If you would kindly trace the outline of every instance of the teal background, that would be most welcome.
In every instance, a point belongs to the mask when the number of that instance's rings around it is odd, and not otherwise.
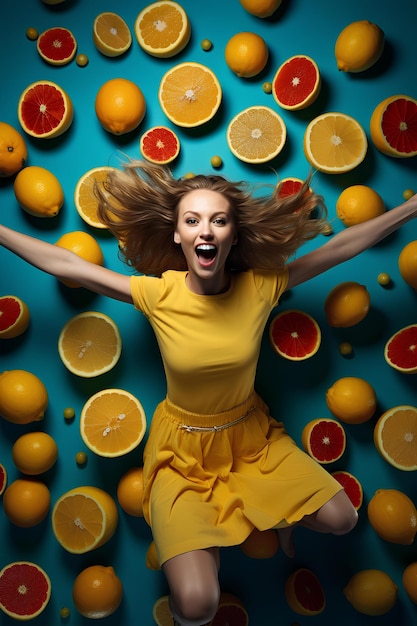
[[[286,176],[306,177],[310,169],[303,152],[303,133],[310,119],[324,111],[340,111],[355,117],[364,126],[370,144],[364,164],[346,175],[314,174],[313,188],[324,195],[335,232],[344,229],[334,212],[337,198],[346,185],[363,183],[380,192],[389,210],[401,202],[404,189],[416,187],[416,159],[393,159],[380,154],[370,142],[369,121],[374,107],[387,96],[403,93],[416,97],[415,25],[417,16],[416,0],[401,0],[389,3],[360,0],[336,3],[332,0],[285,0],[273,18],[262,20],[245,13],[238,0],[181,1],[191,20],[192,38],[185,50],[173,59],[155,59],[143,53],[135,39],[128,53],[112,60],[97,52],[92,39],[92,23],[97,14],[108,9],[120,13],[133,31],[134,19],[147,2],[127,0],[70,0],[53,8],[38,0],[2,3],[0,29],[1,86],[0,119],[18,128],[17,103],[21,92],[30,83],[44,78],[57,82],[70,94],[76,112],[71,130],[55,140],[36,141],[27,136],[29,164],[47,167],[58,177],[65,191],[65,204],[59,216],[51,219],[32,218],[17,205],[11,179],[0,181],[0,221],[6,225],[51,242],[72,229],[91,231],[102,247],[107,268],[126,271],[118,257],[116,242],[106,233],[89,228],[79,217],[73,205],[73,193],[79,177],[91,167],[118,164],[122,153],[139,158],[139,136],[156,123],[172,126],[181,139],[181,154],[173,165],[174,173],[211,172],[210,157],[218,153],[223,159],[222,173],[228,178],[270,183]],[[373,424],[383,411],[398,404],[416,404],[416,377],[400,375],[386,365],[382,354],[385,341],[398,329],[416,321],[417,294],[400,277],[396,259],[405,244],[417,238],[416,223],[410,223],[378,246],[287,294],[281,304],[310,312],[321,325],[323,337],[319,353],[307,362],[293,363],[280,359],[273,351],[265,333],[256,385],[277,418],[284,420],[289,432],[300,444],[302,427],[313,418],[330,416],[325,401],[325,390],[340,376],[358,376],[367,379],[377,391],[378,407],[375,418],[366,424],[346,428],[348,444],[344,458],[328,470],[347,469],[357,476],[363,486],[365,499],[357,528],[347,537],[322,536],[298,528],[295,534],[297,555],[290,561],[280,551],[272,560],[258,561],[245,557],[238,547],[221,551],[221,587],[243,598],[253,626],[300,624],[410,626],[416,623],[417,611],[402,589],[401,578],[404,566],[417,559],[416,545],[401,546],[381,541],[367,522],[366,504],[378,488],[397,488],[417,502],[416,474],[397,471],[380,458],[372,442]],[[83,404],[96,390],[119,386],[138,396],[149,418],[166,389],[156,342],[145,320],[132,307],[77,289],[72,291],[0,248],[0,294],[18,294],[31,308],[31,327],[22,337],[0,343],[0,370],[22,368],[37,374],[48,388],[49,405],[43,422],[20,427],[0,420],[0,461],[7,467],[10,482],[20,476],[11,459],[11,445],[22,433],[40,428],[51,434],[59,445],[59,461],[43,478],[51,490],[52,502],[70,488],[84,484],[99,485],[115,497],[118,480],[129,467],[141,464],[142,447],[120,459],[102,459],[89,452],[87,466],[77,467],[74,454],[85,449],[79,434],[78,419]],[[129,517],[120,510],[119,530],[107,545],[86,555],[70,555],[63,550],[52,535],[50,516],[34,529],[20,529],[9,523],[0,504],[0,568],[12,560],[31,559],[46,569],[52,580],[52,598],[45,612],[32,623],[44,626],[60,623],[59,610],[63,605],[72,609],[67,624],[80,626],[91,622],[76,612],[71,599],[72,582],[80,570],[92,564],[113,565],[124,586],[124,600],[118,611],[103,622],[109,625],[146,626],[153,624],[152,605],[158,597],[168,592],[163,574],[146,569],[145,556],[152,534],[143,519]],[[122,359],[110,373],[89,381],[68,373],[58,357],[57,338],[67,319],[83,310],[97,310],[109,314],[119,326],[123,341]],[[223,103],[214,120],[202,128],[187,130],[173,127],[161,111],[157,97],[159,82],[166,70],[180,61],[200,61],[215,71],[223,87]],[[287,146],[274,162],[261,166],[244,165],[229,152],[224,133],[230,119],[242,109],[254,104],[271,106],[281,114],[288,128]],[[264,94],[261,83],[272,78],[280,63],[298,52],[313,56],[321,71],[324,86],[315,105],[299,113],[279,110],[271,95]],[[94,98],[100,86],[108,79],[120,76],[133,80],[141,87],[147,102],[147,114],[137,131],[120,138],[103,131],[94,113]],[[375,22],[385,31],[386,43],[382,59],[367,72],[353,75],[338,72],[334,56],[334,42],[342,28],[358,18]],[[399,586],[398,605],[388,614],[375,619],[357,613],[344,598],[343,589],[353,572],[371,567],[385,570]],[[359,326],[343,330],[331,329],[326,323],[322,304],[330,288],[345,280],[356,280],[368,286],[372,305],[369,315]],[[252,80],[238,79],[224,63],[224,48],[231,35],[244,30],[258,32],[269,45],[270,58],[266,71]],[[88,54],[89,66],[80,69],[74,62],[58,68],[45,64],[24,32],[31,25],[40,32],[55,25],[70,28],[78,41],[78,52]],[[299,617],[287,607],[283,585],[289,573],[301,566],[313,569],[322,582],[328,602],[324,613],[316,618]],[[338,344],[345,339],[355,346],[352,358],[343,358],[338,351]],[[391,289],[379,286],[376,275],[383,270],[392,276]],[[68,424],[63,418],[63,409],[69,405],[75,408],[77,418]],[[204,53],[199,43],[206,37],[214,43],[211,51]],[[324,236],[305,246],[301,253],[326,242]],[[0,624],[9,625],[14,621],[0,613]]]

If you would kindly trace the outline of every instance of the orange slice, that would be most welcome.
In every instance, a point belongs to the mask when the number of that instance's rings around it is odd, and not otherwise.
[[[308,124],[304,136],[304,154],[311,165],[321,172],[332,174],[345,173],[357,167],[364,159],[366,155],[368,144],[366,135],[361,125],[352,117],[340,112],[332,112],[319,115]]]
[[[301,110],[311,105],[317,98],[320,92],[321,86],[321,77],[319,69],[315,61],[311,58],[305,55],[297,55],[290,58],[279,67],[272,82],[272,90],[273,96],[278,105],[287,110]]]
[[[144,410],[138,399],[129,392],[119,389],[105,389],[91,396],[84,405],[80,417],[80,430],[81,436],[86,445],[97,455],[105,457],[118,457],[126,454],[136,448],[142,440],[146,431],[146,418]]]
[[[101,229],[107,228],[97,217],[98,201],[95,192],[95,186],[97,183],[101,184],[105,182],[109,173],[116,169],[109,166],[101,166],[89,170],[81,176],[76,185],[74,193],[74,201],[76,209],[83,220],[91,226]]]
[[[0,297],[0,339],[10,339],[22,335],[27,329],[30,322],[30,313],[26,304],[19,297],[12,295],[8,295]]]
[[[326,603],[324,591],[320,582],[316,575],[311,570],[304,568],[299,568],[289,575],[285,584],[285,597],[291,609],[298,614],[311,616],[321,614],[325,607]]]
[[[304,181],[302,179],[295,177],[287,177],[279,181],[277,197],[281,198],[285,198],[290,196],[296,193],[300,190],[302,186]]]
[[[395,333],[387,342],[384,349],[384,356],[387,363],[396,370],[402,373],[413,374],[417,374],[417,324],[412,324],[401,329]]]
[[[98,50],[104,55],[110,57],[116,57],[122,55],[130,48],[132,41],[132,36],[129,28],[126,22],[117,14],[113,12],[103,12],[96,16],[93,25],[93,41]]]
[[[417,408],[409,405],[400,405],[392,408],[386,411],[381,415],[376,424],[374,430],[374,440],[376,448],[383,458],[394,467],[400,470],[407,471],[412,471],[417,470]]]
[[[18,119],[24,131],[31,136],[38,138],[54,138],[64,133],[71,126],[73,119],[73,108],[71,100],[64,90],[55,83],[48,81],[38,81],[29,85],[23,92],[20,97],[18,104]]]
[[[268,162],[277,156],[282,150],[286,141],[286,127],[282,118],[271,108],[264,106],[251,106],[237,114],[230,122],[227,129],[226,140],[231,151],[239,160],[249,163],[256,164]]]
[[[173,161],[178,155],[180,151],[180,142],[178,136],[170,129],[164,126],[156,126],[148,130],[141,136],[140,143],[140,150],[142,154],[148,161],[159,164],[167,164]]]
[[[172,1],[159,1],[151,4],[144,8],[138,15],[135,22],[134,28],[137,40],[142,49],[152,56],[166,58],[174,56],[183,50],[189,41],[191,33],[190,23],[187,15],[183,8],[177,3]]]
[[[113,368],[121,357],[122,343],[119,330],[115,322],[108,316],[99,312],[89,311],[75,315],[63,326],[58,339],[58,351],[62,361],[69,371],[81,377],[90,378],[103,374]]]
[[[321,331],[319,326],[315,320],[308,314],[302,311],[296,310],[288,310],[280,312],[272,321],[269,330],[270,341],[275,351],[281,356],[287,359],[295,361],[305,360],[316,354],[320,346],[321,340]]]
[[[340,470],[332,473],[332,476],[343,486],[344,490],[352,503],[356,510],[359,510],[363,502],[363,491],[362,486],[358,479],[349,472]]]
[[[172,626],[173,620],[172,614],[169,607],[169,600],[168,596],[162,596],[156,600],[153,606],[153,618],[155,622],[158,626]]]
[[[47,573],[38,565],[34,563],[26,561],[17,561],[5,565],[0,572],[0,607],[3,612],[10,617],[16,620],[25,621],[36,617],[41,614],[46,607],[50,599],[51,593],[51,582]]]
[[[175,66],[166,72],[160,83],[158,96],[161,107],[166,116],[175,124],[182,127],[197,127],[207,122],[213,118],[219,108],[222,97],[222,90],[219,82],[213,71],[204,65],[193,62],[186,62]]]
[[[69,29],[61,27],[54,27],[48,29],[38,36],[37,43],[37,49],[41,57],[48,63],[59,66],[69,63],[75,56],[77,48],[77,43],[73,34]]]
[[[340,459],[344,453],[346,446],[346,435],[342,426],[338,421],[327,418],[318,418],[310,421],[304,428],[302,432],[302,445],[311,457],[321,464],[326,464],[334,462]]]
[[[409,96],[403,95],[394,95],[385,99],[377,105],[372,114],[370,122],[370,130],[371,138],[376,148],[384,154],[388,156],[400,158],[409,158],[417,155],[417,100]]]
[[[8,476],[7,475],[7,471],[4,465],[0,463],[0,494],[1,496],[4,492],[6,488],[7,484],[7,480]]]
[[[112,537],[116,530],[118,521],[118,511],[116,503],[106,491],[94,486],[81,486],[66,492],[58,499],[53,508],[52,515],[52,529],[57,540],[66,551],[75,554],[84,554],[103,545]]]

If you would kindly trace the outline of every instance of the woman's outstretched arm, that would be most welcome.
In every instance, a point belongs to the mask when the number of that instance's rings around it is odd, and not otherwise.
[[[59,279],[72,281],[90,290],[121,301],[132,303],[129,277],[81,259],[79,256],[63,248],[23,234],[0,225],[0,245],[9,250],[35,267],[54,276]]]
[[[376,244],[408,222],[417,217],[417,193],[406,202],[373,219],[345,229],[333,237],[326,244],[288,264],[289,272],[288,290],[314,277],[339,264],[352,258]],[[417,228],[415,234],[417,239]]]

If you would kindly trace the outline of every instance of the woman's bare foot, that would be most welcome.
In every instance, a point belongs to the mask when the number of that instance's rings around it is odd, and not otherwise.
[[[294,557],[295,553],[295,550],[293,538],[293,527],[291,526],[281,528],[277,529],[279,540],[280,546],[286,556],[290,558]]]

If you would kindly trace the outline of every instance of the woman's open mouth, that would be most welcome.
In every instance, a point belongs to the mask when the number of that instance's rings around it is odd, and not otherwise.
[[[216,257],[217,253],[217,247],[212,244],[200,244],[195,249],[200,265],[207,267],[211,265],[214,261]]]

